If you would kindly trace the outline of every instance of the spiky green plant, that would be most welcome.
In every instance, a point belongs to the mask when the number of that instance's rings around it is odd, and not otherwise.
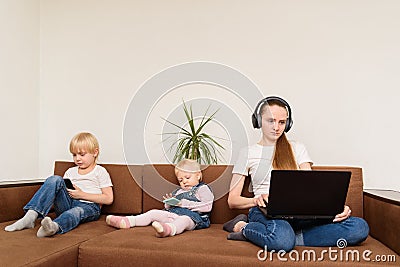
[[[218,160],[223,157],[220,150],[224,150],[224,147],[208,134],[202,131],[205,126],[214,119],[217,110],[209,116],[207,116],[211,105],[210,104],[202,117],[200,123],[197,128],[194,122],[192,107],[190,104],[189,108],[183,100],[183,108],[189,129],[187,129],[163,118],[168,123],[178,128],[179,132],[169,133],[162,133],[165,135],[170,135],[170,137],[162,141],[165,141],[171,137],[171,135],[178,135],[178,138],[172,144],[169,149],[171,152],[175,147],[173,162],[176,163],[185,158],[196,160],[202,164],[218,164]]]

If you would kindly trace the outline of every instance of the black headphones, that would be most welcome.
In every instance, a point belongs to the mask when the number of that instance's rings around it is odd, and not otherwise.
[[[258,103],[253,114],[252,115],[252,123],[254,128],[261,128],[262,122],[261,116],[260,113],[261,106],[271,100],[275,100],[280,102],[286,107],[288,114],[288,115],[284,131],[287,132],[290,130],[293,124],[292,116],[291,111],[290,105],[283,99],[279,97],[275,96],[271,96],[265,98]]]

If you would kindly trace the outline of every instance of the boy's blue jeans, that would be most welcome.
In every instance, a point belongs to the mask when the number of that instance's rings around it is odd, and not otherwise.
[[[24,207],[25,212],[28,210],[33,210],[39,213],[39,217],[45,217],[49,212],[52,206],[54,205],[54,209],[57,217],[54,221],[60,226],[58,233],[65,233],[75,228],[81,223],[97,220],[99,218],[101,209],[98,203],[90,203],[84,202],[71,198],[68,193],[62,177],[58,176],[51,176],[45,180],[44,184],[40,188],[34,195],[30,201]]]
[[[293,249],[295,245],[306,246],[329,246],[333,247],[337,245],[338,240],[345,239],[348,245],[354,245],[363,241],[367,238],[369,231],[368,225],[364,219],[356,217],[350,217],[343,221],[334,223],[328,222],[322,222],[315,220],[303,220],[291,221],[271,219],[267,219],[263,213],[256,207],[250,209],[249,216],[249,222],[243,230],[243,235],[251,242],[263,248],[267,247],[267,251],[276,250],[274,251],[284,250],[288,252]]]

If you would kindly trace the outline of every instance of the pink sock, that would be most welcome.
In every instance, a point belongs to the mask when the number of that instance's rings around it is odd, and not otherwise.
[[[120,216],[108,215],[106,218],[106,222],[107,224],[116,228],[124,229],[134,227],[134,225],[131,225],[127,217],[125,216]]]
[[[152,227],[156,230],[156,236],[159,237],[164,237],[171,236],[175,234],[173,230],[172,228],[171,230],[171,225],[166,223],[162,223],[157,221],[155,221],[152,223]]]

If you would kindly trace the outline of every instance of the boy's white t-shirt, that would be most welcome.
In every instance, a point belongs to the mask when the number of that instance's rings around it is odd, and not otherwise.
[[[251,180],[250,191],[254,192],[255,198],[262,194],[269,194],[270,181],[274,151],[275,146],[264,146],[257,144],[242,148],[233,169],[232,174],[251,175]],[[292,147],[297,165],[307,162],[313,163],[304,145],[301,143],[294,141],[289,141]]]
[[[102,194],[101,188],[109,187],[113,185],[109,174],[105,168],[101,166],[96,165],[94,169],[90,172],[88,174],[82,175],[78,173],[78,167],[76,166],[68,169],[65,173],[63,178],[70,178],[71,182],[80,188],[84,192],[94,194]],[[84,202],[89,202],[88,200]]]

